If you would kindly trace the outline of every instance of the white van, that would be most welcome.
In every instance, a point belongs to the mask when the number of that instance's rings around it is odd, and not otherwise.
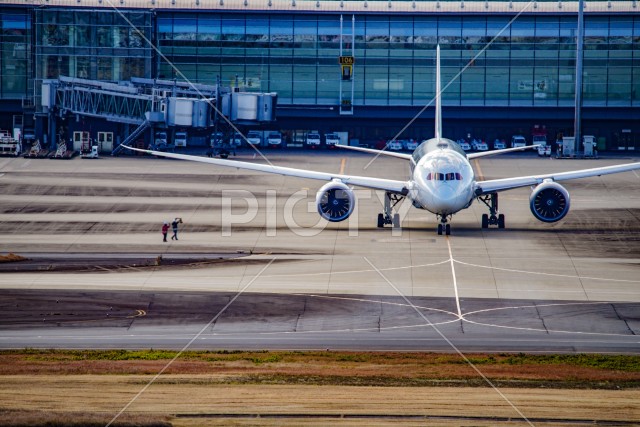
[[[321,143],[321,141],[320,134],[316,132],[308,132],[306,136],[306,145],[309,147],[319,147]]]
[[[276,147],[280,147],[282,143],[282,136],[280,132],[276,131],[270,131],[267,136],[267,142],[269,146]]]
[[[246,136],[247,136],[247,142],[252,145],[259,146],[261,145],[262,141],[262,136],[261,132],[257,131],[249,131]]]
[[[334,147],[340,143],[340,138],[338,134],[336,133],[328,133],[326,134],[325,135],[325,143],[327,147]]]
[[[181,132],[175,132],[174,143],[175,147],[186,147],[187,145],[187,132],[179,131]]]
[[[517,135],[513,135],[511,141],[511,148],[517,148],[526,146],[527,143],[525,138],[523,137],[525,136]]]

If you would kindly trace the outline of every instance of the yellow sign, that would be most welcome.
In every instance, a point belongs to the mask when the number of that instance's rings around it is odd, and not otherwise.
[[[352,74],[353,73],[352,66],[350,65],[341,65],[342,76],[342,80],[351,80]]]
[[[342,65],[352,65],[356,62],[355,61],[353,56],[340,56],[339,59],[339,63]]]

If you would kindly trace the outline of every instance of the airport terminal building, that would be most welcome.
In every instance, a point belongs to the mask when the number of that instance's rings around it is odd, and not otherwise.
[[[557,133],[572,135],[576,84],[577,1],[534,1],[256,0],[0,0],[0,129],[22,128],[23,133],[33,133],[38,139],[53,131],[43,110],[42,82],[63,76],[116,83],[136,78],[186,81],[210,85],[219,84],[244,91],[277,92],[277,121],[268,125],[281,131],[292,145],[310,130],[348,132],[349,138],[364,143],[397,137],[421,139],[433,136],[436,44],[442,47],[443,113],[444,134],[454,140],[470,134],[490,141],[520,133],[529,139],[533,125],[545,125],[552,140]],[[585,1],[582,95],[582,132],[600,137],[604,148],[611,150],[640,150],[640,6],[634,1]],[[101,117],[77,116],[65,117],[64,132],[114,130],[117,136],[129,132],[126,123],[107,122]]]

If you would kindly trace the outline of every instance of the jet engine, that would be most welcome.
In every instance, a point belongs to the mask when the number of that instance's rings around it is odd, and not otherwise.
[[[568,191],[560,185],[552,181],[545,181],[534,189],[530,197],[530,208],[532,213],[538,220],[549,223],[558,221],[565,217],[569,210],[570,206],[570,199]]]
[[[353,192],[348,186],[341,182],[337,181],[332,181],[320,188],[316,196],[316,204],[321,217],[331,222],[339,222],[348,218],[351,214],[355,206],[355,196]]]

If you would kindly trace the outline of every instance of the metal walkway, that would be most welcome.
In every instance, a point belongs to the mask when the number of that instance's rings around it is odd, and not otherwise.
[[[51,122],[55,123],[56,118],[71,114],[99,118],[107,121],[139,126],[130,134],[125,136],[124,144],[132,141],[148,129],[154,127],[164,128],[174,126],[184,128],[226,128],[228,121],[251,126],[275,120],[275,108],[277,101],[277,94],[271,93],[239,92],[231,88],[215,85],[193,84],[175,81],[139,78],[133,78],[128,82],[114,83],[61,76],[54,80],[44,80],[42,84],[42,102],[43,112],[47,113]],[[121,149],[117,147],[111,154],[117,154]],[[50,144],[55,144],[53,136]],[[50,124],[50,130],[56,127]]]

